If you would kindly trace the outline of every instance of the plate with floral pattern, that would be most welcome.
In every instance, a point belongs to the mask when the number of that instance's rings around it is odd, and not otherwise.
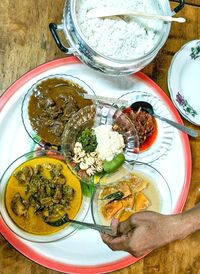
[[[176,107],[184,118],[190,122],[196,125],[200,125],[200,40],[193,40],[184,45],[174,56],[171,63],[168,73],[168,86],[171,98]]]

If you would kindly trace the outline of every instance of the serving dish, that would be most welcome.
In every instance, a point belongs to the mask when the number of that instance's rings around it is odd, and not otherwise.
[[[146,139],[147,143],[147,149],[143,150],[139,147],[139,151],[138,160],[147,163],[149,163],[157,160],[165,154],[170,150],[173,142],[174,128],[166,123],[159,120],[159,119],[155,118],[156,123],[155,127],[156,135],[154,140],[148,140],[152,137]],[[152,94],[141,91],[132,91],[122,95],[117,99],[124,99],[129,103],[125,106],[120,106],[123,108],[129,107],[133,103],[138,101],[142,101],[147,102],[151,104],[153,108],[155,113],[165,118],[172,119],[171,115],[169,110],[164,103],[160,98]],[[142,145],[145,146],[145,143]],[[149,147],[148,145],[149,142]]]
[[[183,123],[173,104],[166,95],[155,83],[142,73],[138,73],[129,77],[119,77],[113,78],[102,75],[90,69],[82,64],[74,57],[70,57],[60,59],[41,65],[23,76],[12,85],[2,96],[0,102],[0,107],[1,113],[0,118],[1,136],[0,145],[2,158],[0,174],[11,162],[24,153],[38,148],[25,130],[21,120],[21,104],[24,96],[28,89],[37,81],[48,75],[66,73],[82,79],[95,89],[95,93],[98,95],[118,98],[123,94],[134,90],[138,90],[158,96],[165,104],[170,111],[172,117],[176,122]],[[124,252],[114,252],[104,245],[98,233],[87,229],[83,229],[78,231],[72,236],[54,243],[31,243],[16,236],[6,225],[0,216],[0,229],[3,236],[19,251],[27,257],[36,262],[46,267],[66,273],[107,273],[127,266],[139,260]],[[161,174],[162,173],[169,185],[172,196],[172,208],[171,212],[178,213],[182,210],[185,202],[190,184],[191,174],[191,155],[188,137],[180,132],[175,131],[171,149],[157,161],[153,162],[152,166],[157,168]],[[92,222],[92,218],[89,211],[84,221]],[[84,247],[84,253],[80,247]],[[173,163],[176,158],[176,164]],[[176,183],[173,179],[176,178]]]
[[[64,74],[57,74],[53,75],[50,75],[41,79],[32,85],[30,89],[26,93],[23,99],[21,111],[23,124],[29,136],[38,144],[43,147],[61,147],[61,136],[67,122],[73,113],[86,106],[92,104],[92,100],[86,99],[85,95],[89,94],[95,96],[94,90],[82,80],[75,76]]]
[[[145,210],[155,211],[164,214],[170,214],[172,202],[170,189],[165,179],[159,171],[150,165],[136,161],[132,164],[128,164],[127,161],[115,174],[108,176],[101,182],[95,186],[95,190],[92,199],[91,208],[93,220],[97,224],[106,225],[110,225],[112,218],[118,219],[122,221],[126,220],[133,213]]]
[[[29,241],[45,243],[49,242],[53,242],[69,236],[76,231],[77,226],[65,222],[63,217],[65,212],[69,217],[79,221],[83,221],[89,209],[90,204],[90,200],[83,196],[80,182],[70,171],[67,166],[61,153],[54,151],[44,149],[29,152],[23,155],[18,158],[7,167],[0,180],[0,210],[2,218],[11,230],[17,235]],[[60,184],[63,179],[64,185]],[[62,199],[60,195],[62,192]]]
[[[125,160],[133,160],[137,159],[139,148],[138,150],[139,145],[137,132],[131,121],[120,109],[105,103],[95,103],[97,104],[84,107],[72,116],[66,125],[62,137],[62,145],[61,150],[64,154],[66,161],[73,171],[79,177],[85,182],[90,183],[94,175],[105,176],[106,173],[111,172],[108,165],[112,165],[112,167],[117,169]]]
[[[183,117],[190,122],[196,125],[200,125],[200,96],[197,88],[200,84],[199,72],[200,60],[200,40],[194,40],[189,42],[182,46],[180,50],[176,53],[172,59],[168,72],[168,86],[171,98],[174,104]]]

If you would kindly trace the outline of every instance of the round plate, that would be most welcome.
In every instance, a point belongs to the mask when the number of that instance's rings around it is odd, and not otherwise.
[[[167,153],[171,148],[173,140],[174,128],[168,124],[156,118],[155,118],[157,126],[157,135],[155,140],[151,146],[146,150],[145,151],[141,151],[138,156],[138,161],[141,161],[145,163],[150,163],[155,161]],[[142,101],[147,102],[151,104],[155,113],[160,116],[165,118],[172,119],[170,112],[165,103],[157,96],[152,95],[152,94],[140,91],[133,91],[125,94],[120,97],[119,100],[124,98],[128,102],[127,106],[129,106],[133,103],[138,101]]]
[[[176,107],[184,118],[190,122],[196,125],[200,125],[200,94],[198,90],[200,86],[200,79],[199,75],[200,69],[200,40],[193,40],[184,45],[174,56],[171,63],[168,73],[168,86],[172,100]]]
[[[74,57],[67,57],[44,64],[34,69],[23,76],[12,85],[2,96],[0,100],[0,125],[1,131],[0,148],[2,160],[1,162],[0,177],[9,164],[15,159],[21,155],[35,149],[35,144],[24,129],[20,114],[22,101],[25,94],[32,85],[40,79],[49,75],[64,73],[76,76],[89,84],[94,90],[97,95],[119,98],[122,94],[135,90],[140,90],[158,96],[164,103],[169,110],[172,117],[176,122],[182,123],[180,116],[172,103],[165,93],[150,79],[142,73],[138,73],[131,76],[121,77],[109,77],[103,74],[97,72],[80,63],[80,61]],[[130,265],[138,260],[125,252],[114,252],[107,247],[102,241],[98,232],[88,229],[80,229],[72,236],[55,243],[32,243],[18,237],[8,228],[0,216],[0,231],[5,238],[18,250],[23,254],[32,260],[46,267],[59,271],[67,273],[107,273]],[[164,176],[170,188],[172,195],[172,212],[177,213],[181,211],[185,202],[190,184],[191,174],[191,155],[189,141],[187,136],[181,132],[174,130],[173,143],[169,152],[167,152],[166,157],[153,162],[153,166]],[[89,212],[85,221],[92,222],[91,212]],[[176,183],[173,182],[176,177]]]

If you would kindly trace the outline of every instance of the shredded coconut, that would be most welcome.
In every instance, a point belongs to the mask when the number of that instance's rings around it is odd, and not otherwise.
[[[105,56],[120,60],[129,60],[143,56],[149,52],[157,44],[163,24],[160,20],[152,20],[131,16],[119,16],[103,18],[96,18],[88,19],[86,15],[89,10],[99,7],[113,7],[144,12],[154,14],[163,14],[158,0],[78,0],[76,6],[77,19],[80,29],[88,44],[94,49]]]
[[[96,150],[99,154],[100,159],[104,161],[105,160],[109,161],[113,159],[115,155],[123,152],[123,148],[125,147],[123,136],[117,132],[112,130],[112,126],[110,125],[101,125],[93,129],[94,130],[96,135],[98,145],[97,146]]]

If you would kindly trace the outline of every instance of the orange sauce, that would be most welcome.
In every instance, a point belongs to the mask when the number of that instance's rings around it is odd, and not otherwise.
[[[79,180],[72,173],[68,168],[65,163],[57,159],[47,157],[43,156],[45,157],[40,157],[27,161],[15,169],[15,170],[11,175],[8,181],[5,197],[5,202],[8,213],[10,217],[14,222],[18,226],[25,231],[33,234],[40,235],[45,235],[57,232],[67,225],[67,224],[57,227],[51,226],[44,222],[42,218],[34,213],[34,208],[30,206],[28,210],[28,218],[24,218],[23,216],[17,216],[13,211],[11,207],[11,202],[16,193],[19,193],[23,199],[28,199],[27,195],[25,191],[25,187],[21,184],[19,182],[14,175],[18,171],[23,167],[28,166],[33,168],[37,165],[41,165],[50,163],[51,164],[61,164],[63,168],[62,173],[66,179],[66,184],[70,186],[75,190],[75,194],[74,198],[70,203],[70,207],[67,213],[70,219],[74,218],[78,212],[80,208],[82,200],[82,195],[81,186]],[[47,177],[49,175],[46,173]]]

